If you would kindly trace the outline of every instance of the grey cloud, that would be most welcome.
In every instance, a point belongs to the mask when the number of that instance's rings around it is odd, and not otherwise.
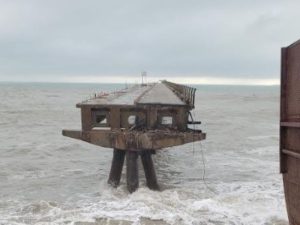
[[[8,80],[12,77],[26,76],[30,80],[38,77],[49,76],[54,80],[60,76],[107,75],[116,74],[121,75],[136,74],[145,69],[154,75],[164,74],[175,76],[180,74],[194,76],[204,75],[216,77],[257,78],[278,78],[279,72],[279,59],[280,47],[286,45],[300,37],[298,14],[297,9],[300,5],[295,1],[239,1],[235,0],[223,1],[173,1],[169,0],[161,1],[74,1],[58,0],[48,1],[18,0],[12,1],[0,0],[0,80]]]

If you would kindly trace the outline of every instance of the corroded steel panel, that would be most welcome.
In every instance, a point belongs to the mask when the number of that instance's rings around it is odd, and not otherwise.
[[[300,44],[292,47],[288,48],[287,55],[286,88],[286,117],[288,121],[300,121]]]
[[[300,148],[300,43],[297,42],[285,48],[282,49],[281,70],[281,101],[280,146],[280,166],[283,177],[286,202],[290,225],[300,225]]]
[[[63,130],[63,135],[68,137],[85,141],[90,143],[96,145],[108,148],[113,148],[123,150],[139,151],[144,150],[157,150],[174,146],[182,145],[188,143],[204,140],[206,137],[206,135],[200,131],[176,132],[167,130],[152,130],[147,132],[141,131],[122,131],[117,129],[115,130],[94,130],[90,131],[70,130]]]

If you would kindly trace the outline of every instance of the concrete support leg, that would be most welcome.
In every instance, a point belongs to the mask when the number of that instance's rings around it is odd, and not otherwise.
[[[127,151],[126,154],[126,162],[127,172],[126,170],[127,176],[127,187],[129,192],[131,193],[135,191],[138,187],[139,186],[138,169],[137,158],[138,160],[138,152],[132,151]]]
[[[159,190],[159,187],[157,181],[155,170],[152,159],[152,156],[151,158],[152,153],[149,151],[144,151],[142,152],[141,153],[141,158],[144,169],[146,179],[147,183],[148,188],[154,190]]]
[[[111,168],[109,176],[108,183],[114,187],[116,187],[119,185],[121,177],[122,170],[124,162],[125,156],[125,151],[117,149],[114,149],[113,153],[113,157],[112,161]]]

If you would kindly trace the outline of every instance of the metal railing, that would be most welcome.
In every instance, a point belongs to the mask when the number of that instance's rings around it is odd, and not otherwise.
[[[194,88],[187,86],[174,83],[164,80],[161,82],[166,85],[169,88],[183,101],[192,109],[194,108],[195,98],[195,96],[196,88]]]

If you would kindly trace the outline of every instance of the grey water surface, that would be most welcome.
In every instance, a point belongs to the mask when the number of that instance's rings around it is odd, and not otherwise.
[[[106,184],[113,151],[61,136],[62,128],[80,129],[80,111],[74,105],[96,92],[116,90],[125,86],[121,84],[53,84],[31,83],[0,83],[0,224],[118,224],[203,224],[219,225],[223,224],[250,225],[262,224],[287,225],[287,219],[281,177],[279,173],[278,157],[279,127],[279,87],[247,86],[197,86],[196,99],[196,108],[193,113],[195,118],[202,121],[201,129],[208,134],[206,141],[170,148],[160,152],[154,156],[158,179],[162,188],[161,192],[150,191],[145,185],[144,173],[140,169],[140,189],[131,195],[126,190],[124,170],[120,187],[115,189]]]

